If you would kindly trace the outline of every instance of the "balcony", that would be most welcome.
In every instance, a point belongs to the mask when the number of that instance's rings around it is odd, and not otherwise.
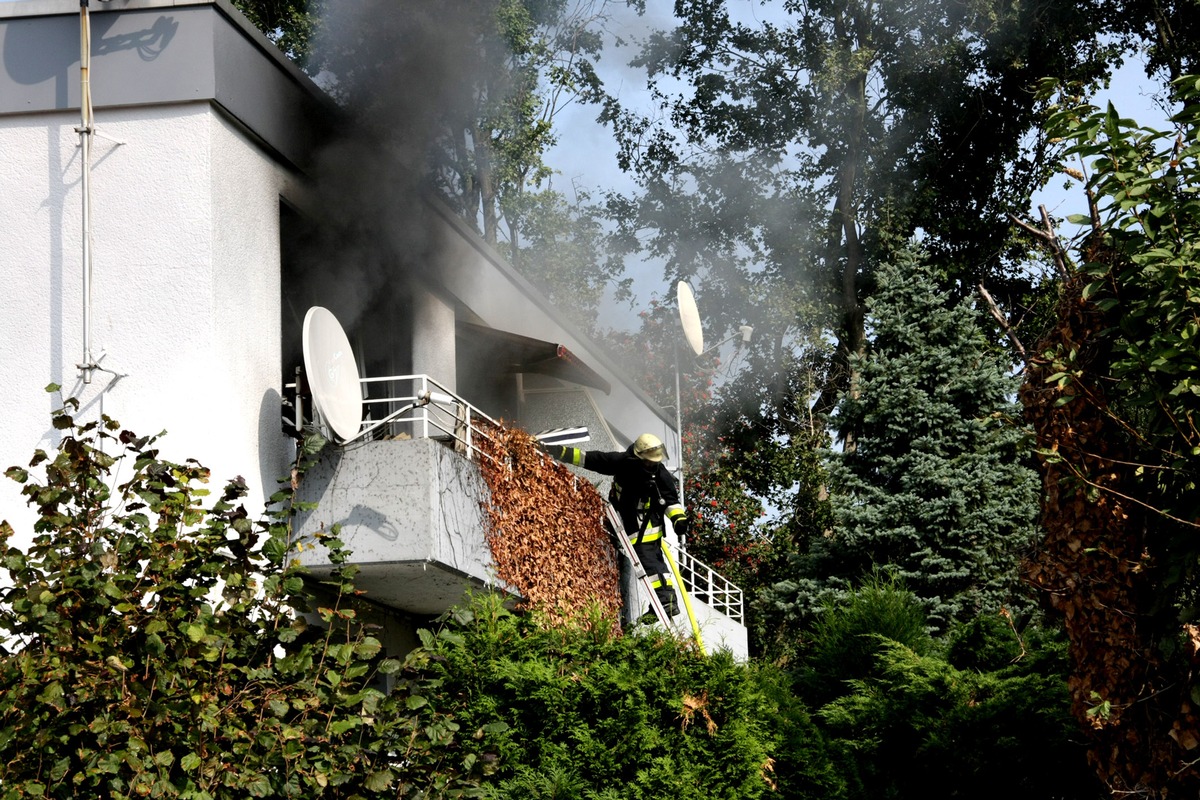
[[[486,537],[488,489],[474,460],[486,457],[474,444],[485,434],[475,423],[487,416],[425,375],[365,380],[365,414],[360,437],[344,445],[326,448],[319,462],[304,475],[299,499],[317,504],[314,510],[299,513],[296,528],[301,543],[300,562],[319,577],[333,570],[326,550],[313,540],[316,534],[340,525],[340,537],[351,552],[351,562],[360,568],[354,584],[374,603],[413,615],[434,616],[461,601],[468,590],[502,591],[517,599],[516,593],[497,579]],[[685,552],[674,552],[705,647],[710,651],[724,647],[743,659],[747,652],[741,590]],[[630,595],[641,588],[626,580],[625,595],[631,609],[644,608],[649,599]],[[691,635],[686,614],[675,619],[682,634]]]

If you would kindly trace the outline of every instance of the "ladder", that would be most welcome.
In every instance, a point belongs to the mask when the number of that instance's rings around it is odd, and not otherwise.
[[[657,595],[649,575],[644,569],[626,532],[620,517],[609,501],[603,501],[606,521],[630,562],[634,575],[645,590],[645,594],[649,597],[651,608],[657,619],[667,630],[671,630],[681,635],[686,635],[686,631],[668,615]],[[676,588],[681,596],[692,628],[692,634],[701,653],[705,654],[705,650],[687,592],[676,564],[666,547],[664,538],[662,542],[664,555],[673,573]]]

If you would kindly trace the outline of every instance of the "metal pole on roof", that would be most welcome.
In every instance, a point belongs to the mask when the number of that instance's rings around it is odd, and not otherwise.
[[[90,56],[91,42],[88,0],[80,0],[81,16],[81,58],[80,62],[81,88],[81,124],[76,130],[80,137],[82,175],[81,182],[82,216],[82,297],[83,353],[82,362],[76,366],[81,370],[82,381],[86,384],[91,382],[92,374],[97,367],[91,351],[91,300],[92,278],[90,175],[91,161],[91,140],[94,132],[90,86]]]

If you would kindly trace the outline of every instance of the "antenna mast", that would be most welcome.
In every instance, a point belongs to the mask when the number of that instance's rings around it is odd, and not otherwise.
[[[94,130],[90,83],[90,60],[91,40],[89,10],[89,0],[80,0],[81,20],[81,55],[80,64],[81,86],[81,124],[76,130],[80,137],[82,174],[81,183],[82,213],[82,296],[83,354],[82,361],[78,366],[84,384],[90,384],[93,373],[98,367],[92,355],[91,344],[91,300],[92,278],[90,173],[91,167],[91,144]]]

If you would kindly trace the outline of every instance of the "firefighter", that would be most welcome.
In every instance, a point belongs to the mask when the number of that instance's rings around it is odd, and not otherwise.
[[[587,451],[560,445],[543,445],[542,449],[557,460],[614,478],[608,498],[621,518],[626,533],[647,575],[652,577],[652,587],[669,616],[678,615],[679,607],[670,571],[663,554],[664,518],[671,520],[674,529],[680,537],[686,536],[689,523],[687,512],[680,500],[676,486],[664,463],[666,452],[662,441],[651,433],[640,435],[625,451]],[[654,619],[651,611],[643,619]]]

